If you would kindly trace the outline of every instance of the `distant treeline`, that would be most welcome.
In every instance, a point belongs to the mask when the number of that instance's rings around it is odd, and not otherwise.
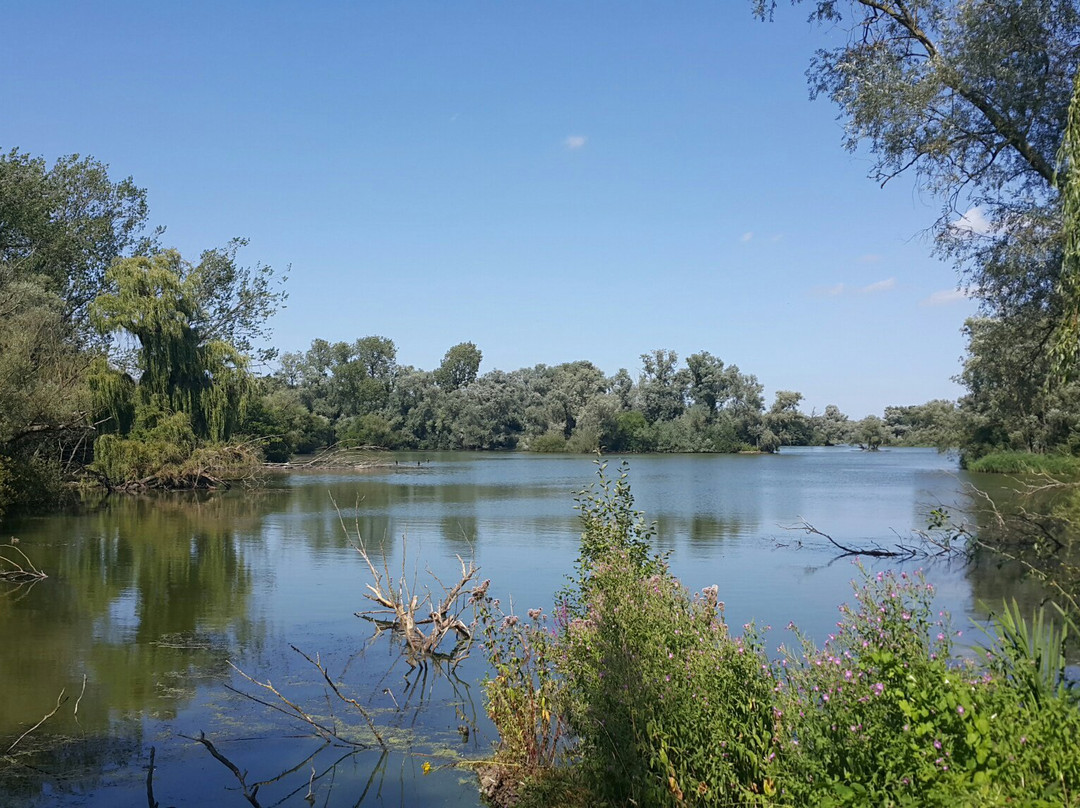
[[[279,371],[260,380],[262,394],[253,400],[239,431],[266,438],[265,455],[276,462],[335,443],[403,449],[525,450],[543,452],[773,452],[782,446],[856,444],[872,450],[886,444],[954,447],[958,439],[959,414],[953,401],[932,401],[922,405],[887,408],[883,416],[853,421],[830,404],[822,413],[800,411],[801,393],[781,390],[767,408],[759,379],[705,351],[689,355],[682,364],[674,350],[659,349],[640,355],[642,372],[635,378],[624,368],[610,377],[588,360],[479,374],[483,352],[470,341],[450,347],[438,368],[429,371],[397,364],[393,340],[373,335],[350,343],[315,340],[307,352],[283,354]]]
[[[243,239],[202,252],[194,262],[161,244],[162,229],[150,229],[146,193],[129,178],[117,181],[93,158],[66,156],[51,164],[15,149],[0,155],[0,513],[54,508],[76,482],[94,481],[109,490],[219,486],[255,473],[263,459],[277,461],[337,444],[413,449],[650,452],[772,452],[785,445],[857,444],[871,450],[887,444],[959,447],[968,460],[999,451],[1080,455],[1080,380],[1055,373],[1060,362],[1045,348],[1050,319],[989,316],[968,321],[969,351],[960,378],[968,392],[959,402],[934,401],[852,421],[832,405],[822,413],[801,411],[801,394],[783,389],[768,404],[758,379],[704,350],[685,358],[663,348],[642,354],[637,377],[624,368],[609,377],[589,360],[480,374],[482,351],[470,341],[450,347],[439,367],[429,371],[399,364],[392,339],[369,335],[352,343],[315,340],[307,352],[284,354],[271,376],[256,376],[252,363],[272,360],[268,323],[286,297],[282,277],[265,265],[244,266],[236,261]]]

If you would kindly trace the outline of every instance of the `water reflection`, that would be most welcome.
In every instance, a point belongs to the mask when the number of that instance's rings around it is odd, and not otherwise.
[[[212,802],[231,784],[229,772],[178,735],[206,730],[226,739],[257,738],[228,748],[228,754],[260,778],[273,779],[317,751],[295,740],[296,726],[271,719],[222,687],[236,682],[229,659],[258,676],[294,686],[309,705],[318,703],[323,687],[287,648],[291,642],[332,662],[369,705],[406,730],[454,744],[463,715],[476,715],[481,659],[471,659],[459,669],[460,679],[406,674],[388,642],[365,648],[369,630],[357,619],[367,572],[353,546],[358,531],[374,561],[397,571],[404,561],[453,577],[459,556],[476,559],[497,597],[512,597],[517,609],[550,605],[577,557],[578,524],[572,497],[596,477],[590,458],[429,453],[422,458],[403,454],[401,465],[367,472],[305,472],[272,478],[267,489],[218,495],[109,498],[98,511],[9,524],[5,528],[51,577],[30,589],[0,588],[0,676],[0,737],[14,737],[50,709],[61,689],[76,693],[85,673],[89,682],[76,725],[68,709],[48,729],[82,741],[69,749],[81,761],[41,758],[47,771],[71,766],[86,775],[78,799],[44,791],[42,781],[0,782],[0,797],[39,793],[44,804],[142,804],[149,744],[158,746],[158,798],[163,804]],[[683,456],[631,458],[631,479],[638,507],[658,523],[658,548],[670,551],[673,568],[692,589],[718,583],[732,623],[786,624],[793,619],[818,638],[830,631],[856,571],[826,544],[795,540],[783,527],[805,520],[841,540],[887,544],[927,525],[927,512],[942,504],[963,506],[965,477],[948,457],[918,450],[865,453],[837,449],[785,452],[776,457]],[[381,801],[453,800],[475,806],[475,791],[453,775],[419,779],[417,757],[363,753],[333,766],[338,754],[320,751],[310,764],[338,784],[335,800],[358,796],[371,781]],[[958,620],[980,615],[974,601],[998,602],[1005,593],[1032,605],[1043,595],[1019,567],[983,564],[931,567],[929,574]],[[467,747],[478,756],[491,744],[481,715]],[[393,699],[422,709],[395,713]]]

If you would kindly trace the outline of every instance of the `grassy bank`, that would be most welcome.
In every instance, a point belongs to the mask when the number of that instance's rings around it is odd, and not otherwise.
[[[1047,474],[1059,477],[1080,478],[1080,457],[1060,454],[1040,454],[1010,451],[991,453],[965,464],[968,471],[984,473],[1015,474]]]

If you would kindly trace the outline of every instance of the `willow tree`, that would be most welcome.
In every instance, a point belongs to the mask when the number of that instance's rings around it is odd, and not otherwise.
[[[229,331],[229,325],[210,328],[231,290],[210,284],[211,274],[221,277],[220,252],[213,252],[198,265],[189,264],[174,250],[117,261],[107,272],[106,279],[112,291],[98,296],[90,310],[95,324],[102,333],[128,336],[135,344],[134,360],[136,424],[145,425],[159,415],[186,414],[195,437],[217,443],[228,439],[243,416],[252,388],[247,359],[231,342],[216,335]],[[106,398],[113,389],[119,394],[126,389],[123,385],[102,385]],[[263,300],[261,306],[273,308],[274,302]],[[115,409],[116,402],[101,402]]]
[[[1058,287],[1061,309],[1052,345],[1052,355],[1055,379],[1061,381],[1075,373],[1080,347],[1080,70],[1075,75],[1073,95],[1064,135],[1058,157],[1057,185],[1061,192],[1064,229],[1063,262]]]
[[[1055,166],[1073,92],[1073,78],[1080,63],[1080,3],[1074,0],[791,0],[809,8],[811,20],[833,27],[841,41],[816,53],[807,72],[811,97],[825,96],[839,106],[847,149],[866,148],[872,155],[870,177],[883,185],[899,175],[914,175],[918,185],[942,201],[942,214],[932,229],[940,254],[955,260],[970,291],[979,297],[987,315],[1011,317],[1021,310],[1027,316],[1054,311],[1055,287],[1061,264],[1062,211]],[[770,17],[778,3],[773,0],[750,0],[758,17]]]

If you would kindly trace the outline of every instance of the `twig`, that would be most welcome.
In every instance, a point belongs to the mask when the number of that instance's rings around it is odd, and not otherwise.
[[[16,741],[11,744],[5,752],[5,754],[9,754],[18,744],[34,731],[44,724],[47,720],[56,714],[60,708],[67,700],[64,689],[63,688],[58,696],[56,706],[37,723],[32,727],[24,732]]]
[[[279,706],[262,700],[229,686],[230,690],[274,709],[293,718],[298,718],[313,728],[319,736],[328,741],[334,741],[362,748],[367,748],[365,744],[343,738],[334,730],[307,713],[298,705],[287,698],[273,686],[270,681],[260,682],[247,674],[230,661],[229,665],[241,676],[253,684],[275,695],[281,703],[285,704],[289,709],[284,709]]]
[[[849,546],[841,543],[828,534],[819,530],[804,520],[801,525],[789,526],[781,526],[787,530],[801,530],[809,534],[816,535],[824,538],[837,548],[842,551],[839,557],[852,556],[883,557],[896,558],[894,557],[911,558],[916,557],[917,553],[914,549],[897,545],[897,549],[892,550],[876,545],[860,548]]]
[[[259,788],[259,784],[249,788],[246,782],[246,772],[242,773],[234,763],[218,751],[211,741],[207,738],[201,730],[198,738],[182,735],[182,737],[195,741],[203,745],[212,756],[228,768],[240,784],[242,792],[246,800],[255,808],[262,808],[256,797]]]
[[[148,771],[146,781],[146,785],[148,808],[159,808],[159,803],[154,799],[153,788],[153,776],[155,768],[155,759],[156,749],[151,745]]]
[[[83,674],[82,688],[74,706],[73,716],[77,724],[79,723],[78,716],[78,712],[80,704],[85,692],[87,681],[87,674]]]
[[[294,651],[299,654],[318,669],[326,682],[338,698],[356,708],[365,720],[382,749],[386,749],[387,745],[378,730],[374,722],[367,711],[354,699],[343,695],[336,684],[331,678],[327,670],[318,659],[313,659],[295,646],[291,646]]]
[[[27,567],[25,567],[4,555],[0,555],[0,560],[9,565],[12,569],[0,570],[0,580],[23,583],[22,582],[41,580],[48,577],[44,572],[35,566],[24,552],[13,543],[0,545],[0,548],[13,551],[21,556]]]

